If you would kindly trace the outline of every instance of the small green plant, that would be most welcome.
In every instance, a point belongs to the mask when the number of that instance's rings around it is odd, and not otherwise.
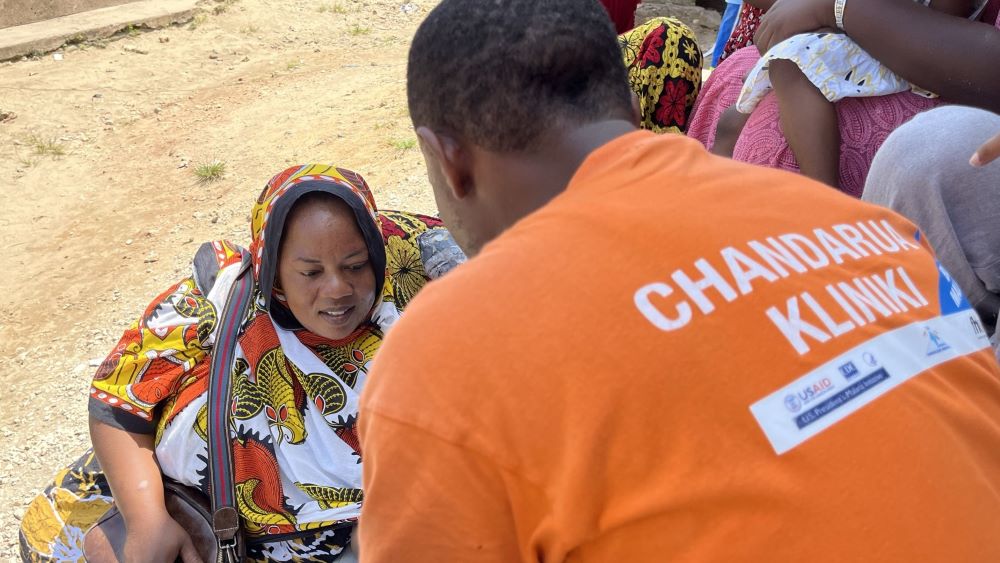
[[[211,161],[198,165],[193,170],[194,175],[198,178],[198,183],[210,183],[220,180],[224,176],[226,168],[226,163],[218,158]]]
[[[322,3],[317,8],[318,13],[327,13],[344,14],[348,11],[345,6],[339,3]]]
[[[207,14],[200,12],[194,16],[189,25],[189,30],[195,30],[203,24],[207,19]]]
[[[60,157],[66,155],[66,147],[56,139],[51,137],[44,137],[36,133],[29,133],[22,138],[22,142],[32,148],[33,156],[47,156]]]
[[[29,168],[33,167],[37,164],[38,160],[29,156],[29,158],[21,155],[17,156],[18,165],[23,168]]]
[[[390,145],[397,150],[403,150],[403,151],[412,149],[417,146],[417,141],[414,139],[395,139],[390,142]]]
[[[140,33],[139,29],[133,24],[126,25],[125,31],[126,35],[130,37],[137,37]]]
[[[372,32],[370,28],[361,27],[356,24],[350,28],[349,32],[351,36],[357,36],[366,35]]]
[[[296,60],[292,61],[289,61],[286,65],[286,70],[291,71],[293,71],[297,69],[302,66],[303,62],[300,60]]]

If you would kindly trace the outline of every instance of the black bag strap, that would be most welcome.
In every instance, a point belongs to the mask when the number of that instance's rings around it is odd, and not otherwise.
[[[219,319],[219,325],[212,353],[207,407],[208,419],[208,467],[210,475],[210,492],[212,511],[212,526],[218,542],[218,563],[238,563],[242,545],[239,514],[236,507],[234,475],[229,427],[232,399],[231,377],[239,331],[252,301],[254,287],[250,254],[241,248],[242,260],[240,272],[229,293],[224,310]]]

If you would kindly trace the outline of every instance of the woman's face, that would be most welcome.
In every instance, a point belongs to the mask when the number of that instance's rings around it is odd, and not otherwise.
[[[352,211],[344,202],[332,197],[300,201],[291,211],[281,243],[278,267],[278,283],[286,299],[286,304],[299,322],[308,330],[318,335],[334,340],[346,338],[365,322],[375,301],[375,276],[369,259],[367,247]]]

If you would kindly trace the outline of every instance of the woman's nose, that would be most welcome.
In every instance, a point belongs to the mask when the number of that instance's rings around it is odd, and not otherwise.
[[[349,282],[342,276],[337,274],[330,274],[324,281],[322,289],[323,297],[334,299],[341,299],[350,295],[353,293],[353,288]]]

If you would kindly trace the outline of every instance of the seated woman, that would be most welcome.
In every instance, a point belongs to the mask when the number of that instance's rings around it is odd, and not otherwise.
[[[1000,335],[996,331],[1000,302],[1000,161],[1000,135],[994,139],[992,153],[984,142],[1000,130],[1000,115],[964,106],[946,106],[921,114],[892,133],[875,156],[863,195],[864,200],[893,209],[916,223],[936,253],[938,259],[981,318],[985,335],[991,336],[1000,361]],[[936,143],[929,148],[927,138],[934,138]],[[978,156],[972,163],[969,159],[974,153]]]
[[[1000,87],[1000,72],[995,62],[1000,55],[1000,0],[991,0],[976,22],[926,9],[914,3],[895,2],[891,0],[842,1],[844,31],[854,42],[902,78],[940,95],[941,99],[928,99],[910,91],[871,98],[847,98],[835,104],[840,132],[839,188],[848,194],[860,196],[873,155],[892,131],[915,115],[939,105],[944,101],[982,107],[995,110],[1000,109],[1000,98],[994,94]],[[760,52],[793,35],[836,25],[835,0],[776,0],[749,0],[759,8],[769,8],[756,33],[758,48],[742,48],[720,64],[708,81],[696,105],[688,133],[710,148],[714,147],[717,131],[732,127],[738,131],[741,123],[728,123],[722,119],[724,112],[736,102],[748,73],[758,61]],[[777,97],[772,93],[765,97],[754,110],[733,147],[733,157],[737,160],[796,171],[798,164],[780,127]],[[987,29],[983,23],[994,24],[997,29]]]
[[[327,165],[307,165],[287,169],[268,181],[251,214],[254,299],[237,340],[233,373],[232,444],[235,487],[249,561],[335,560],[347,546],[361,506],[361,460],[355,428],[358,401],[369,367],[389,326],[426,281],[415,237],[441,224],[436,218],[396,212],[378,212],[366,182],[357,173]],[[156,298],[111,352],[94,377],[89,406],[93,449],[57,475],[56,480],[30,505],[21,523],[20,548],[25,561],[82,560],[83,534],[115,503],[127,523],[125,554],[138,560],[174,561],[180,552],[189,555],[193,547],[187,532],[170,517],[163,502],[163,477],[207,492],[207,396],[209,368],[220,315],[242,261],[240,248],[223,241],[204,245],[194,260],[194,273]]]
[[[687,130],[689,119],[701,88],[702,78],[703,58],[694,33],[690,28],[675,18],[654,18],[618,36],[631,87],[638,100],[641,117],[640,127],[658,133],[683,133]]]
[[[635,15],[639,0],[601,0],[619,35],[619,42],[631,87],[638,101],[640,113],[640,127],[658,133],[685,133],[689,119],[701,88],[703,63],[701,51],[695,33],[678,19],[665,17],[653,18],[635,27]]]

